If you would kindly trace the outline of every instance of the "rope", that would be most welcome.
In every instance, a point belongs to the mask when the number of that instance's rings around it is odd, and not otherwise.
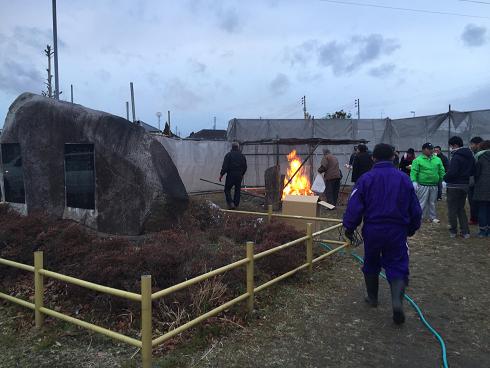
[[[421,321],[429,331],[433,334],[440,344],[442,357],[443,367],[448,368],[447,353],[446,346],[444,341],[440,334],[434,329],[426,319],[423,314],[420,308],[412,298],[405,293],[404,297],[414,309],[418,315]],[[360,256],[353,252],[350,253],[361,265],[365,262]],[[362,239],[356,230],[354,242],[359,246],[359,242],[362,242]],[[324,243],[320,243],[320,245],[329,250],[333,250],[329,245]],[[387,279],[385,273],[381,271],[380,275],[385,279]]]

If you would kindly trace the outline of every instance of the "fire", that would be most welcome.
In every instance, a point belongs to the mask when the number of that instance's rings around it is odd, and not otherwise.
[[[289,162],[289,166],[285,177],[283,193],[282,198],[283,198],[287,195],[313,195],[311,188],[310,181],[308,177],[305,173],[304,167],[301,167],[302,162],[300,157],[297,155],[297,151],[293,149],[293,151],[289,153],[287,157]],[[293,175],[294,176],[290,183],[287,184]]]

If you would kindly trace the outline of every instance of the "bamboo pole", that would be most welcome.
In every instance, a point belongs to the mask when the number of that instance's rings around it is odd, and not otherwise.
[[[313,270],[312,266],[313,252],[313,246],[312,227],[312,223],[307,223],[306,226],[306,235],[308,238],[306,241],[306,262],[308,265],[308,272],[310,277],[312,276],[312,272]]]
[[[152,368],[152,315],[151,282],[151,275],[142,275],[141,278],[141,337],[142,347],[141,351],[142,357],[142,368]]]
[[[40,272],[43,268],[43,251],[35,251],[34,254],[34,282],[35,294],[34,298],[35,312],[35,324],[36,328],[40,329],[42,327],[44,319],[43,313],[41,312],[41,308],[43,308],[44,291],[44,287],[43,276]]]
[[[268,204],[270,205],[268,205],[268,210],[267,214],[268,218],[268,223],[270,223],[272,219],[273,209],[273,205]]]
[[[246,242],[246,253],[248,261],[246,268],[246,284],[248,297],[247,302],[247,308],[249,313],[252,313],[254,308],[254,242]]]
[[[34,267],[29,265],[27,265],[9,260],[2,258],[0,258],[0,264],[19,269],[31,272],[34,272]]]

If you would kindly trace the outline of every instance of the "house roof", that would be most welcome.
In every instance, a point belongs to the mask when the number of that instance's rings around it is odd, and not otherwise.
[[[200,130],[200,131],[191,133],[188,138],[190,139],[203,140],[226,140],[227,138],[227,131],[225,130],[205,129]]]

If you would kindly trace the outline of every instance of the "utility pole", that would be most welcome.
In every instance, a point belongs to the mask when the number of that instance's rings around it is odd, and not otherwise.
[[[302,102],[304,115],[304,119],[307,120],[308,118],[307,110],[306,105],[306,96],[303,96],[301,100]]]
[[[136,122],[135,113],[135,108],[134,93],[133,82],[130,82],[130,92],[131,96],[132,112],[132,118],[134,124]]]
[[[161,112],[157,112],[156,115],[158,119],[158,128],[159,132],[161,130],[160,127],[160,119],[162,114]]]
[[[451,104],[449,104],[448,117],[448,143],[451,136],[451,114],[452,116],[451,109]],[[450,155],[451,153],[449,143],[448,144],[448,157],[452,157]]]
[[[130,102],[126,101],[126,115],[128,122],[129,120],[129,103]]]
[[[214,116],[213,129],[214,130],[216,130],[216,116]]]
[[[360,101],[359,99],[355,99],[355,106],[357,109],[357,119],[360,120]]]
[[[59,100],[60,91],[59,86],[59,81],[58,62],[58,58],[57,35],[57,25],[56,4],[56,0],[52,0],[52,6],[53,28],[53,34],[54,56],[54,68],[55,84],[55,88],[54,95],[55,99]]]
[[[73,86],[71,83],[70,87],[71,91],[71,102],[73,105]]]
[[[46,84],[47,86],[47,93],[43,91],[43,95],[44,95],[50,98],[53,98],[52,83],[52,79],[53,75],[51,73],[51,58],[53,54],[53,52],[50,45],[47,45],[45,51],[44,49],[45,54],[48,58],[48,67],[46,70],[48,75]]]
[[[168,121],[169,133],[171,136],[171,125],[170,114],[170,110],[168,110]]]

